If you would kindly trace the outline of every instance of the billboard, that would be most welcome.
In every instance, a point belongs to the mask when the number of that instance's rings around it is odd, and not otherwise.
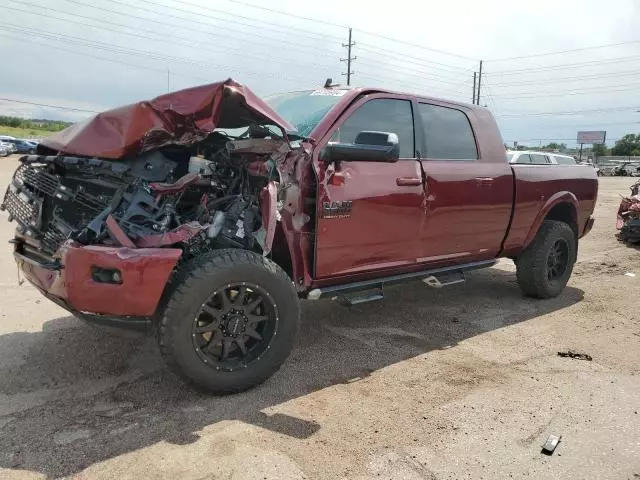
[[[577,131],[577,144],[604,144],[606,139],[606,131]]]

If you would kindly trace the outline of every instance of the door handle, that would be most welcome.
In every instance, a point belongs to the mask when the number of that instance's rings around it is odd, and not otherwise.
[[[396,184],[399,186],[419,186],[422,184],[422,180],[418,177],[398,177],[396,180]]]
[[[492,177],[476,177],[475,180],[480,186],[488,186],[492,184],[494,180],[494,178]]]

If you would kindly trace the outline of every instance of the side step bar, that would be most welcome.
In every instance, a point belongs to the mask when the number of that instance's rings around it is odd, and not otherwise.
[[[383,286],[401,283],[422,277],[424,283],[432,287],[439,288],[465,282],[464,272],[474,270],[491,267],[497,263],[497,259],[490,260],[434,269],[420,271],[343,284],[335,285],[313,289],[305,296],[309,301],[329,297],[335,298],[349,305],[353,305],[370,301],[379,300],[384,297]],[[360,295],[348,295],[357,292],[367,292]]]

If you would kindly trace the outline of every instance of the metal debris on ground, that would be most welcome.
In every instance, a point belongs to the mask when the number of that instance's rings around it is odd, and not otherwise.
[[[545,443],[542,447],[541,453],[551,456],[554,452],[556,448],[561,440],[562,436],[550,435]]]
[[[622,198],[618,211],[616,227],[619,231],[618,235],[618,239],[625,242],[636,243],[640,243],[640,180],[631,186],[631,196]]]
[[[590,355],[583,353],[578,353],[568,350],[570,351],[564,352],[558,352],[557,355],[561,357],[565,357],[582,360],[591,361],[592,361],[592,357]]]

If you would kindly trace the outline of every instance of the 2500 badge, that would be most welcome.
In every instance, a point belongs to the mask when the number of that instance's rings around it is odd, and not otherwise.
[[[351,215],[352,205],[352,201],[334,201],[332,202],[323,202],[322,207],[322,211],[321,218],[329,219],[334,218],[349,218]]]

